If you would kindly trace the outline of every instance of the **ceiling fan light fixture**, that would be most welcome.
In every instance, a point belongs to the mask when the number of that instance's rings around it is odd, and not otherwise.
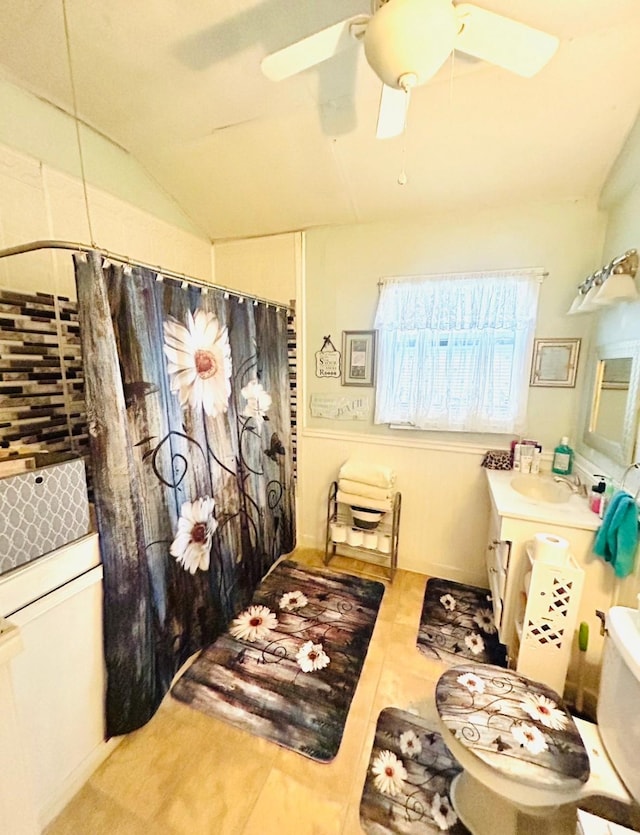
[[[381,7],[368,23],[363,41],[367,60],[384,84],[396,89],[400,88],[399,78],[408,74],[415,74],[417,85],[423,84],[435,74],[451,53],[459,27],[457,16],[450,0],[391,0]]]

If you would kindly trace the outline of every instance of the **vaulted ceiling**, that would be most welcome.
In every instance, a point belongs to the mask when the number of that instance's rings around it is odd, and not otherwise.
[[[342,224],[517,203],[572,199],[597,195],[636,117],[640,104],[640,4],[635,0],[479,0],[477,4],[560,37],[560,48],[541,73],[528,80],[456,52],[429,83],[413,91],[405,136],[384,141],[375,139],[380,83],[368,65],[360,44],[286,81],[271,82],[261,73],[260,60],[267,54],[346,17],[371,11],[369,0],[200,0],[196,4],[173,0],[66,0],[69,41],[79,118],[132,154],[212,240],[269,234],[327,224]],[[0,6],[0,75],[71,114],[74,110],[61,0],[4,0]],[[396,180],[404,165],[408,180],[402,187]]]

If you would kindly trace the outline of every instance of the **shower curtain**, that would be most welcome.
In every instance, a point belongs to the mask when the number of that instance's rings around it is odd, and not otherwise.
[[[159,281],[155,273],[144,269],[105,265],[99,252],[75,257],[75,261],[92,472],[104,574],[104,638],[107,673],[106,720],[108,737],[126,733],[143,725],[154,714],[178,669],[194,652],[213,641],[224,630],[230,618],[249,602],[252,592],[279,555],[293,550],[295,532],[286,310],[225,295],[212,287],[208,292],[170,280]]]

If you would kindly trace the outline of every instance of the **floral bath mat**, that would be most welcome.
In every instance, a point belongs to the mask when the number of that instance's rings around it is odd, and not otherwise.
[[[331,761],[339,749],[348,712],[364,661],[384,590],[384,584],[326,570],[304,568],[290,560],[278,564],[259,586],[249,607],[231,622],[227,631],[200,655],[173,687],[171,695],[193,707],[251,733],[268,739],[317,761]]]
[[[469,832],[458,819],[450,800],[449,791],[452,780],[461,771],[461,767],[448,750],[440,734],[432,730],[422,717],[394,708],[386,708],[379,716],[365,784],[360,805],[360,823],[366,835],[386,835],[391,832],[406,835],[433,835],[445,831],[457,835]]]
[[[506,667],[506,647],[500,643],[494,622],[490,592],[488,590],[441,579],[433,578],[427,581],[417,641],[418,648],[425,656],[449,663],[457,664],[466,659]]]

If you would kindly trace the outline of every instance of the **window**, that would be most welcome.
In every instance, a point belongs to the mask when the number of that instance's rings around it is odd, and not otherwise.
[[[524,430],[531,350],[536,318],[540,270],[527,270],[387,279],[383,281],[375,324],[378,334],[378,374],[376,384],[376,423],[404,424],[422,429],[476,432],[510,433]]]

